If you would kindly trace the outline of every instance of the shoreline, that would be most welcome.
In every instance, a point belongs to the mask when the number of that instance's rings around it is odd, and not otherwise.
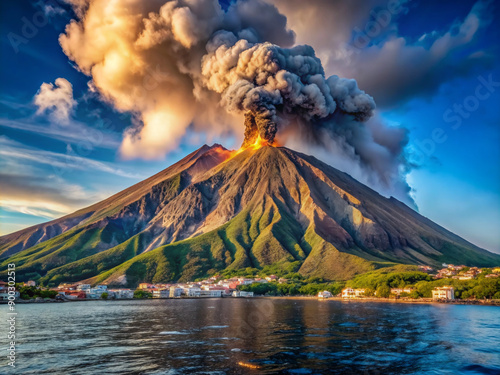
[[[42,301],[28,300],[16,300],[15,304],[29,304],[52,303],[80,302],[99,301],[113,302],[118,301],[131,301],[154,300],[172,300],[193,299],[197,300],[206,299],[218,299],[222,298],[241,299],[278,299],[301,300],[332,301],[351,303],[356,303],[360,302],[365,303],[373,302],[378,303],[390,303],[413,304],[433,304],[456,305],[469,305],[500,306],[500,300],[433,300],[429,298],[423,299],[406,299],[384,298],[356,298],[346,299],[341,297],[319,298],[316,296],[256,296],[252,297],[186,297],[164,298],[147,298],[141,299],[137,298],[127,299],[110,299],[106,300],[100,299],[85,299],[63,300],[46,300]],[[0,301],[0,304],[8,304],[8,301]]]
[[[414,304],[433,304],[456,305],[477,305],[496,306],[500,306],[500,300],[445,300],[434,300],[430,298],[416,299],[405,299],[383,298],[372,298],[368,297],[362,298],[354,298],[348,299],[340,297],[320,298],[313,296],[256,296],[255,298],[291,299],[308,299],[306,300],[314,299],[320,301],[334,301],[351,303],[349,302],[362,302],[391,303]]]

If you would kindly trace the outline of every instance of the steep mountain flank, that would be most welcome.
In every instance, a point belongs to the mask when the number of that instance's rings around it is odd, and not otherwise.
[[[0,238],[3,264],[15,261],[19,277],[39,279],[44,284],[51,285],[88,279],[92,281],[133,286],[142,281],[187,280],[224,270],[278,264],[285,266],[299,261],[301,274],[335,280],[346,279],[385,263],[423,264],[436,265],[445,262],[482,266],[500,264],[500,257],[470,243],[427,219],[394,198],[386,198],[349,176],[312,157],[284,148],[266,146],[231,152],[219,145],[205,146],[158,174],[101,202],[60,219]]]

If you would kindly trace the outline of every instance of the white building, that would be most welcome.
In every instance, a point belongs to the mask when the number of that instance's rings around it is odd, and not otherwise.
[[[108,292],[107,285],[97,285],[96,287],[92,288],[83,288],[79,290],[86,292],[86,298],[93,299],[97,299],[101,298],[102,294]],[[86,286],[89,284],[83,284]]]
[[[365,289],[360,289],[346,288],[342,290],[342,298],[358,298],[364,295],[365,293]]]
[[[240,284],[241,285],[249,285],[255,282],[253,279],[240,278],[238,279]]]
[[[190,287],[184,289],[184,293],[189,297],[200,297],[202,288],[197,287]]]
[[[0,291],[0,300],[7,301],[9,298],[9,294],[7,289],[4,289]],[[15,299],[19,299],[20,295],[21,294],[17,291],[14,291],[16,292],[10,294],[14,295]]]
[[[109,290],[110,295],[114,296],[114,298],[119,299],[132,299],[133,297],[134,291],[133,291],[129,289],[112,289],[114,290]]]
[[[181,288],[176,287],[172,286],[170,289],[169,297],[171,298],[180,297],[183,293],[183,289]]]
[[[105,293],[100,291],[96,289],[87,289],[86,291],[85,289],[86,298],[89,299],[97,299],[101,298],[102,293]]]
[[[233,297],[252,297],[254,296],[254,292],[240,291],[234,291],[232,294]]]
[[[170,294],[170,289],[154,289],[152,292],[153,298],[169,298]]]
[[[85,291],[91,289],[91,285],[89,284],[80,284],[77,286],[77,290],[81,291]]]
[[[71,290],[75,290],[76,288],[77,287],[73,284],[65,283],[60,283],[58,287],[59,290],[64,290],[66,289]]]
[[[329,298],[333,297],[332,293],[328,291],[323,291],[318,293],[318,298]]]
[[[222,297],[223,290],[200,290],[200,297]]]
[[[454,298],[454,288],[450,286],[444,286],[442,287],[437,287],[432,290],[432,298],[435,300],[445,299],[446,300],[453,300]]]

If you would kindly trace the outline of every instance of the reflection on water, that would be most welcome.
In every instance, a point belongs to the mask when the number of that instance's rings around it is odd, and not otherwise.
[[[226,299],[155,300],[141,301],[99,301],[56,304],[26,304],[17,306],[18,318],[17,368],[14,372],[6,368],[7,358],[3,356],[0,373],[33,374],[259,374],[275,373],[294,374],[500,374],[500,308],[485,306],[415,305],[356,302],[320,301],[312,299]],[[1,332],[6,332],[6,305],[2,305]],[[0,334],[1,348],[7,348],[6,335]]]

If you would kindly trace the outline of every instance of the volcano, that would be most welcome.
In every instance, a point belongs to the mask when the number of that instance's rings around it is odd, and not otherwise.
[[[5,271],[8,263],[16,263],[16,275],[20,281],[32,279],[49,286],[85,280],[113,285],[135,286],[140,282],[186,281],[216,273],[222,270],[271,265],[286,268],[292,266],[305,276],[321,277],[328,280],[344,280],[377,267],[396,263],[437,266],[444,262],[478,266],[499,265],[500,257],[476,246],[431,221],[394,198],[386,198],[348,175],[310,156],[282,147],[274,147],[257,143],[235,153],[219,145],[204,146],[163,171],[103,201],[56,220],[0,237],[1,266]]]

